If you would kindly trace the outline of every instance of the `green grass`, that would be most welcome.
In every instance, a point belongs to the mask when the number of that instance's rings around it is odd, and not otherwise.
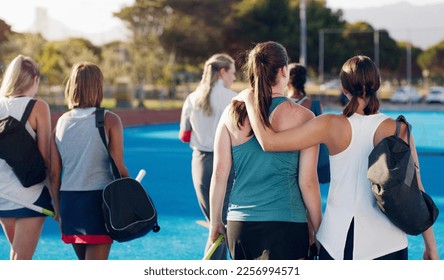
[[[144,100],[144,107],[148,109],[155,110],[175,109],[179,109],[182,108],[183,102],[182,100],[170,100],[146,99],[148,100]],[[113,98],[105,98],[102,102],[102,107],[112,109],[116,108],[116,100]],[[133,103],[133,108],[137,108],[139,104],[139,100],[134,100]]]

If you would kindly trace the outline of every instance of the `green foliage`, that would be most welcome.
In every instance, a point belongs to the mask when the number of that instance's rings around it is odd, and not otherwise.
[[[420,66],[423,70],[428,70],[430,74],[430,77],[434,78],[443,77],[444,69],[444,41],[442,41],[437,44],[427,49],[422,53],[418,56],[417,61]]]
[[[91,44],[88,40],[77,38],[71,38],[62,41],[48,42],[44,46],[41,54],[36,56],[36,60],[40,63],[40,70],[42,74],[46,79],[49,84],[62,84],[68,76],[74,63],[82,61],[87,61],[98,64],[100,56],[100,49]]]

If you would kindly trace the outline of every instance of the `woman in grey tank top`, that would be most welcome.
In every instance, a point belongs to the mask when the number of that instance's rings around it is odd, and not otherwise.
[[[114,179],[111,171],[109,156],[106,148],[95,125],[95,110],[99,108],[103,98],[103,75],[99,67],[94,64],[86,62],[82,62],[74,65],[65,90],[65,97],[70,110],[59,118],[54,134],[51,140],[51,169],[50,174],[52,191],[54,198],[55,218],[61,222],[62,240],[67,244],[71,244],[79,260],[107,259],[113,241],[108,235],[104,225],[102,210],[102,191],[105,186]],[[122,177],[129,177],[128,171],[123,160],[123,128],[119,116],[108,111],[105,115],[104,125],[108,141],[108,148],[117,166]]]

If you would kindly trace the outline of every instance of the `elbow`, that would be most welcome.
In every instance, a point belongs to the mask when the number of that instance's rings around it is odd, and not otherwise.
[[[259,141],[259,143],[264,152],[271,152],[276,151],[276,148],[274,144],[273,146],[273,142],[268,140],[269,139],[264,139],[261,141]]]

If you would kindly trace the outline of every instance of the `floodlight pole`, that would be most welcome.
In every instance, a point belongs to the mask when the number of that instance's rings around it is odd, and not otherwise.
[[[301,0],[300,3],[300,54],[299,63],[303,65],[305,68],[307,61],[307,57],[306,36],[306,0]]]

